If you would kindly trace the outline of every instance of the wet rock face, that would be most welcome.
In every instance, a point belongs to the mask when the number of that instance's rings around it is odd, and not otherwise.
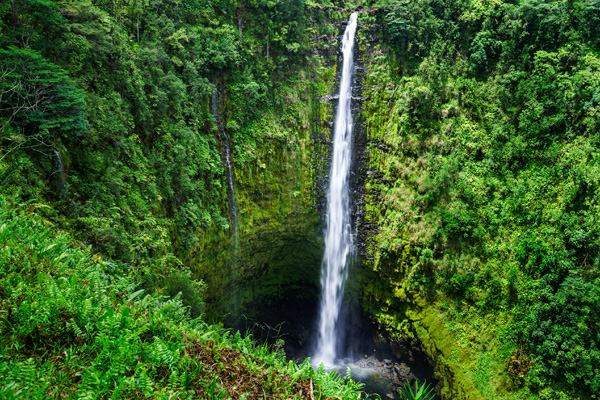
[[[352,213],[353,229],[355,237],[356,255],[361,259],[367,256],[366,248],[367,238],[376,232],[366,224],[364,214],[365,210],[366,194],[365,186],[367,177],[369,173],[368,169],[369,165],[369,155],[366,123],[362,115],[364,99],[362,95],[364,86],[364,82],[367,71],[364,65],[362,52],[359,45],[355,46],[353,79],[352,110],[354,124],[353,141],[352,168],[350,180],[352,201]],[[358,29],[361,29],[360,23]]]
[[[416,379],[415,375],[412,373],[410,368],[406,364],[403,363],[399,364],[394,364],[392,370],[393,368],[392,379],[392,386],[396,388],[396,391],[400,390],[407,383],[413,383]]]
[[[358,378],[364,381],[367,386],[366,389],[375,390],[382,398],[399,399],[399,393],[407,382],[412,385],[417,379],[408,366],[404,363],[393,362],[391,359],[386,359],[380,360],[373,356],[369,356],[365,355],[364,358],[356,362],[355,365],[359,370],[368,371],[365,375],[370,375],[366,378],[361,378],[359,375]],[[380,382],[379,386],[376,382]]]
[[[369,244],[373,244],[374,239],[378,233],[378,224],[367,221],[365,211],[368,194],[370,204],[379,202],[373,192],[367,194],[366,185],[367,181],[379,180],[384,179],[381,172],[370,165],[369,148],[375,148],[377,152],[386,150],[385,145],[370,140],[367,133],[367,123],[363,115],[364,103],[363,90],[368,72],[362,56],[368,57],[371,50],[365,50],[365,55],[361,51],[361,46],[357,45],[355,49],[355,67],[353,79],[353,90],[352,109],[355,126],[353,136],[353,153],[351,181],[353,214],[352,219],[355,236],[356,254],[358,260],[355,271],[356,286],[362,289],[365,277],[364,273],[365,263],[372,259],[367,250]],[[397,398],[407,383],[414,387],[416,380],[422,385],[425,381],[435,386],[437,382],[434,375],[434,365],[435,361],[422,350],[422,343],[409,338],[391,339],[379,324],[371,321],[378,336],[375,341],[381,344],[385,343],[391,347],[395,358],[391,359],[379,359],[373,356],[366,356],[356,364],[366,368],[373,368],[383,377],[387,377],[389,384],[389,389],[387,393],[378,392],[382,398]],[[361,304],[362,311],[368,313],[368,305]],[[366,37],[366,42],[373,42],[373,37]],[[359,24],[358,30],[363,29],[370,29]],[[370,278],[381,279],[377,275]],[[365,297],[360,300],[365,301]]]

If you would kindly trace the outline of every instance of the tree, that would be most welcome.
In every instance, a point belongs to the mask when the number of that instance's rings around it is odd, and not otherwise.
[[[53,139],[62,133],[80,135],[87,126],[85,110],[85,92],[76,87],[65,71],[47,60],[34,50],[11,47],[6,50],[0,49],[0,95],[0,130],[1,138],[6,140],[8,132],[16,130],[19,137],[17,144],[5,152],[3,156],[17,148],[26,145],[52,147]]]
[[[11,0],[11,29],[7,31],[14,43],[18,43],[25,47],[29,47],[41,51],[47,56],[57,56],[60,51],[61,38],[67,29],[66,21],[60,13],[58,4],[47,0]],[[1,10],[5,12],[9,10]]]

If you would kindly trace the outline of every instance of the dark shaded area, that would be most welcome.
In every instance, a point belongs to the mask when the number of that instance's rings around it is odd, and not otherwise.
[[[433,361],[421,350],[417,342],[400,342],[391,340],[388,334],[378,329],[377,325],[359,311],[357,305],[346,304],[343,310],[347,315],[349,323],[352,328],[345,337],[340,340],[348,355],[343,364],[349,366],[353,371],[353,377],[365,384],[364,391],[370,394],[378,393],[383,399],[391,393],[398,395],[398,390],[408,381],[413,385],[416,379],[420,383],[429,382],[434,386],[438,383],[434,376]],[[251,334],[260,342],[266,342],[277,348],[283,348],[288,358],[300,362],[311,355],[313,350],[312,345],[317,326],[316,319],[319,304],[316,297],[312,303],[308,302],[303,304],[291,302],[268,306],[264,303],[256,305],[254,317],[241,316],[232,328],[246,334]],[[345,374],[345,366],[340,369],[340,374]]]

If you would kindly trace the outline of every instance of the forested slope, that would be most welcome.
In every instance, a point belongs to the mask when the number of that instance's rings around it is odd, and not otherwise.
[[[13,0],[0,3],[0,189],[2,193],[2,314],[2,336],[2,377],[27,392],[35,366],[41,376],[61,374],[65,393],[95,381],[92,375],[78,374],[69,355],[44,362],[65,340],[90,346],[85,359],[92,363],[107,331],[86,313],[102,305],[72,300],[83,308],[75,316],[54,310],[26,322],[28,299],[55,304],[34,291],[48,280],[102,276],[104,284],[125,285],[122,294],[134,295],[133,284],[150,294],[183,295],[181,301],[197,316],[203,311],[198,282],[204,280],[209,308],[217,315],[261,303],[314,302],[322,245],[319,235],[328,153],[339,27],[354,6],[362,5],[358,47],[366,68],[363,113],[370,142],[363,233],[368,245],[361,269],[361,307],[402,344],[423,346],[435,362],[443,398],[495,399],[499,398],[586,399],[600,396],[600,327],[595,319],[600,311],[600,249],[599,214],[600,6],[596,0],[461,1],[409,0],[356,1],[250,0],[69,1]],[[158,342],[146,343],[141,331],[130,337],[141,350],[151,349],[146,370],[129,371],[130,358],[116,360],[121,373],[94,366],[100,381],[91,385],[104,394],[116,388],[110,381],[120,373],[155,386],[123,388],[123,392],[159,396],[170,391],[188,393],[186,369],[161,359]],[[74,250],[83,264],[57,267],[58,248],[68,249],[69,236],[44,240],[40,249],[21,246],[29,235],[51,236],[40,224],[68,230],[89,250]],[[168,343],[187,329],[200,329],[175,305],[177,317],[155,335]],[[240,228],[233,228],[224,135],[230,140]],[[123,312],[125,300],[109,290],[104,298]],[[140,315],[163,300],[154,297],[138,308]],[[216,387],[203,381],[197,392],[205,395]],[[57,347],[49,350],[39,343],[56,339]],[[67,321],[52,328],[49,315]],[[173,384],[165,385],[165,368],[170,368]],[[81,299],[87,294],[65,286]],[[172,352],[190,350],[174,344]],[[17,259],[31,260],[19,269]],[[92,333],[81,337],[82,325]]]
[[[199,294],[185,285],[185,271],[180,271],[179,285],[171,297],[147,292],[139,288],[140,272],[121,263],[106,262],[37,213],[48,206],[32,203],[19,205],[0,198],[0,360],[0,398],[5,399],[30,399],[63,398],[92,399],[100,398],[125,399],[171,398],[186,399],[257,399],[266,397],[284,399],[312,399],[319,396],[353,399],[360,397],[360,386],[345,377],[313,368],[308,360],[301,365],[286,359],[279,349],[255,343],[251,336],[242,337],[239,332],[233,334],[220,326],[208,325],[199,318],[203,305]]]
[[[325,386],[295,385],[301,375],[310,380],[312,366],[287,371],[282,359],[265,348],[245,357],[241,346],[252,353],[256,344],[185,316],[207,318],[203,297],[216,317],[223,318],[223,294],[234,267],[250,275],[255,283],[281,265],[302,274],[302,257],[311,257],[310,268],[318,264],[316,192],[310,158],[326,151],[325,128],[313,123],[313,116],[327,118],[328,108],[318,100],[334,82],[336,37],[344,12],[299,1],[200,1],[116,2],[17,0],[0,4],[0,178],[3,238],[1,268],[2,398],[74,395],[129,397],[251,397],[261,392],[281,397],[319,395],[357,396],[356,387],[343,387],[328,378]],[[229,201],[225,135],[229,136],[234,184],[239,208],[239,232],[233,227]],[[295,236],[308,251],[287,267],[276,244]],[[282,277],[265,291],[281,296]],[[315,285],[319,274],[304,274],[298,277]],[[216,340],[210,343],[193,345],[194,337]],[[259,361],[258,353],[277,362]],[[281,261],[272,268],[270,261],[276,257]],[[77,253],[72,263],[65,254]],[[307,295],[299,283],[298,295]],[[232,377],[248,379],[242,385]],[[252,257],[267,247],[261,258]],[[149,326],[143,316],[153,316]]]
[[[51,217],[105,256],[145,269],[147,286],[164,286],[164,279],[184,262],[214,289],[208,292],[209,302],[220,301],[231,253],[230,237],[235,233],[229,203],[225,134],[231,143],[232,177],[238,198],[240,241],[250,242],[259,230],[281,240],[290,224],[297,227],[295,234],[314,242],[319,218],[315,211],[315,169],[311,168],[311,157],[327,151],[325,143],[313,139],[325,135],[325,127],[313,122],[328,111],[319,105],[319,99],[334,82],[336,35],[345,13],[303,1],[200,1],[116,2],[17,0],[2,4],[0,11],[0,50],[2,59],[0,113],[2,127],[0,173],[2,191],[22,201],[51,201],[57,212]],[[287,222],[292,215],[300,222]]]
[[[539,398],[543,399],[594,398],[600,395],[600,359],[597,315],[600,311],[599,151],[600,9],[597,2],[579,1],[446,1],[389,1],[373,18],[365,19],[386,46],[371,46],[365,112],[371,142],[371,173],[368,180],[368,219],[379,227],[372,241],[364,279],[363,304],[381,323],[401,335],[418,338],[438,362],[437,370],[447,381],[443,392],[463,398]]]

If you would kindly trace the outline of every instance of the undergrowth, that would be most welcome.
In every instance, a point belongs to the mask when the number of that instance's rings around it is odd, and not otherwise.
[[[137,270],[116,263],[107,262],[35,213],[40,204],[11,204],[7,198],[0,196],[0,399],[84,398],[167,398],[240,399],[271,398],[288,399],[333,398],[350,399],[360,398],[360,385],[345,377],[319,369],[315,372],[308,359],[300,365],[286,360],[284,355],[267,346],[257,345],[252,339],[190,317],[190,309],[182,304],[180,293],[171,298],[148,293],[136,284]]]

